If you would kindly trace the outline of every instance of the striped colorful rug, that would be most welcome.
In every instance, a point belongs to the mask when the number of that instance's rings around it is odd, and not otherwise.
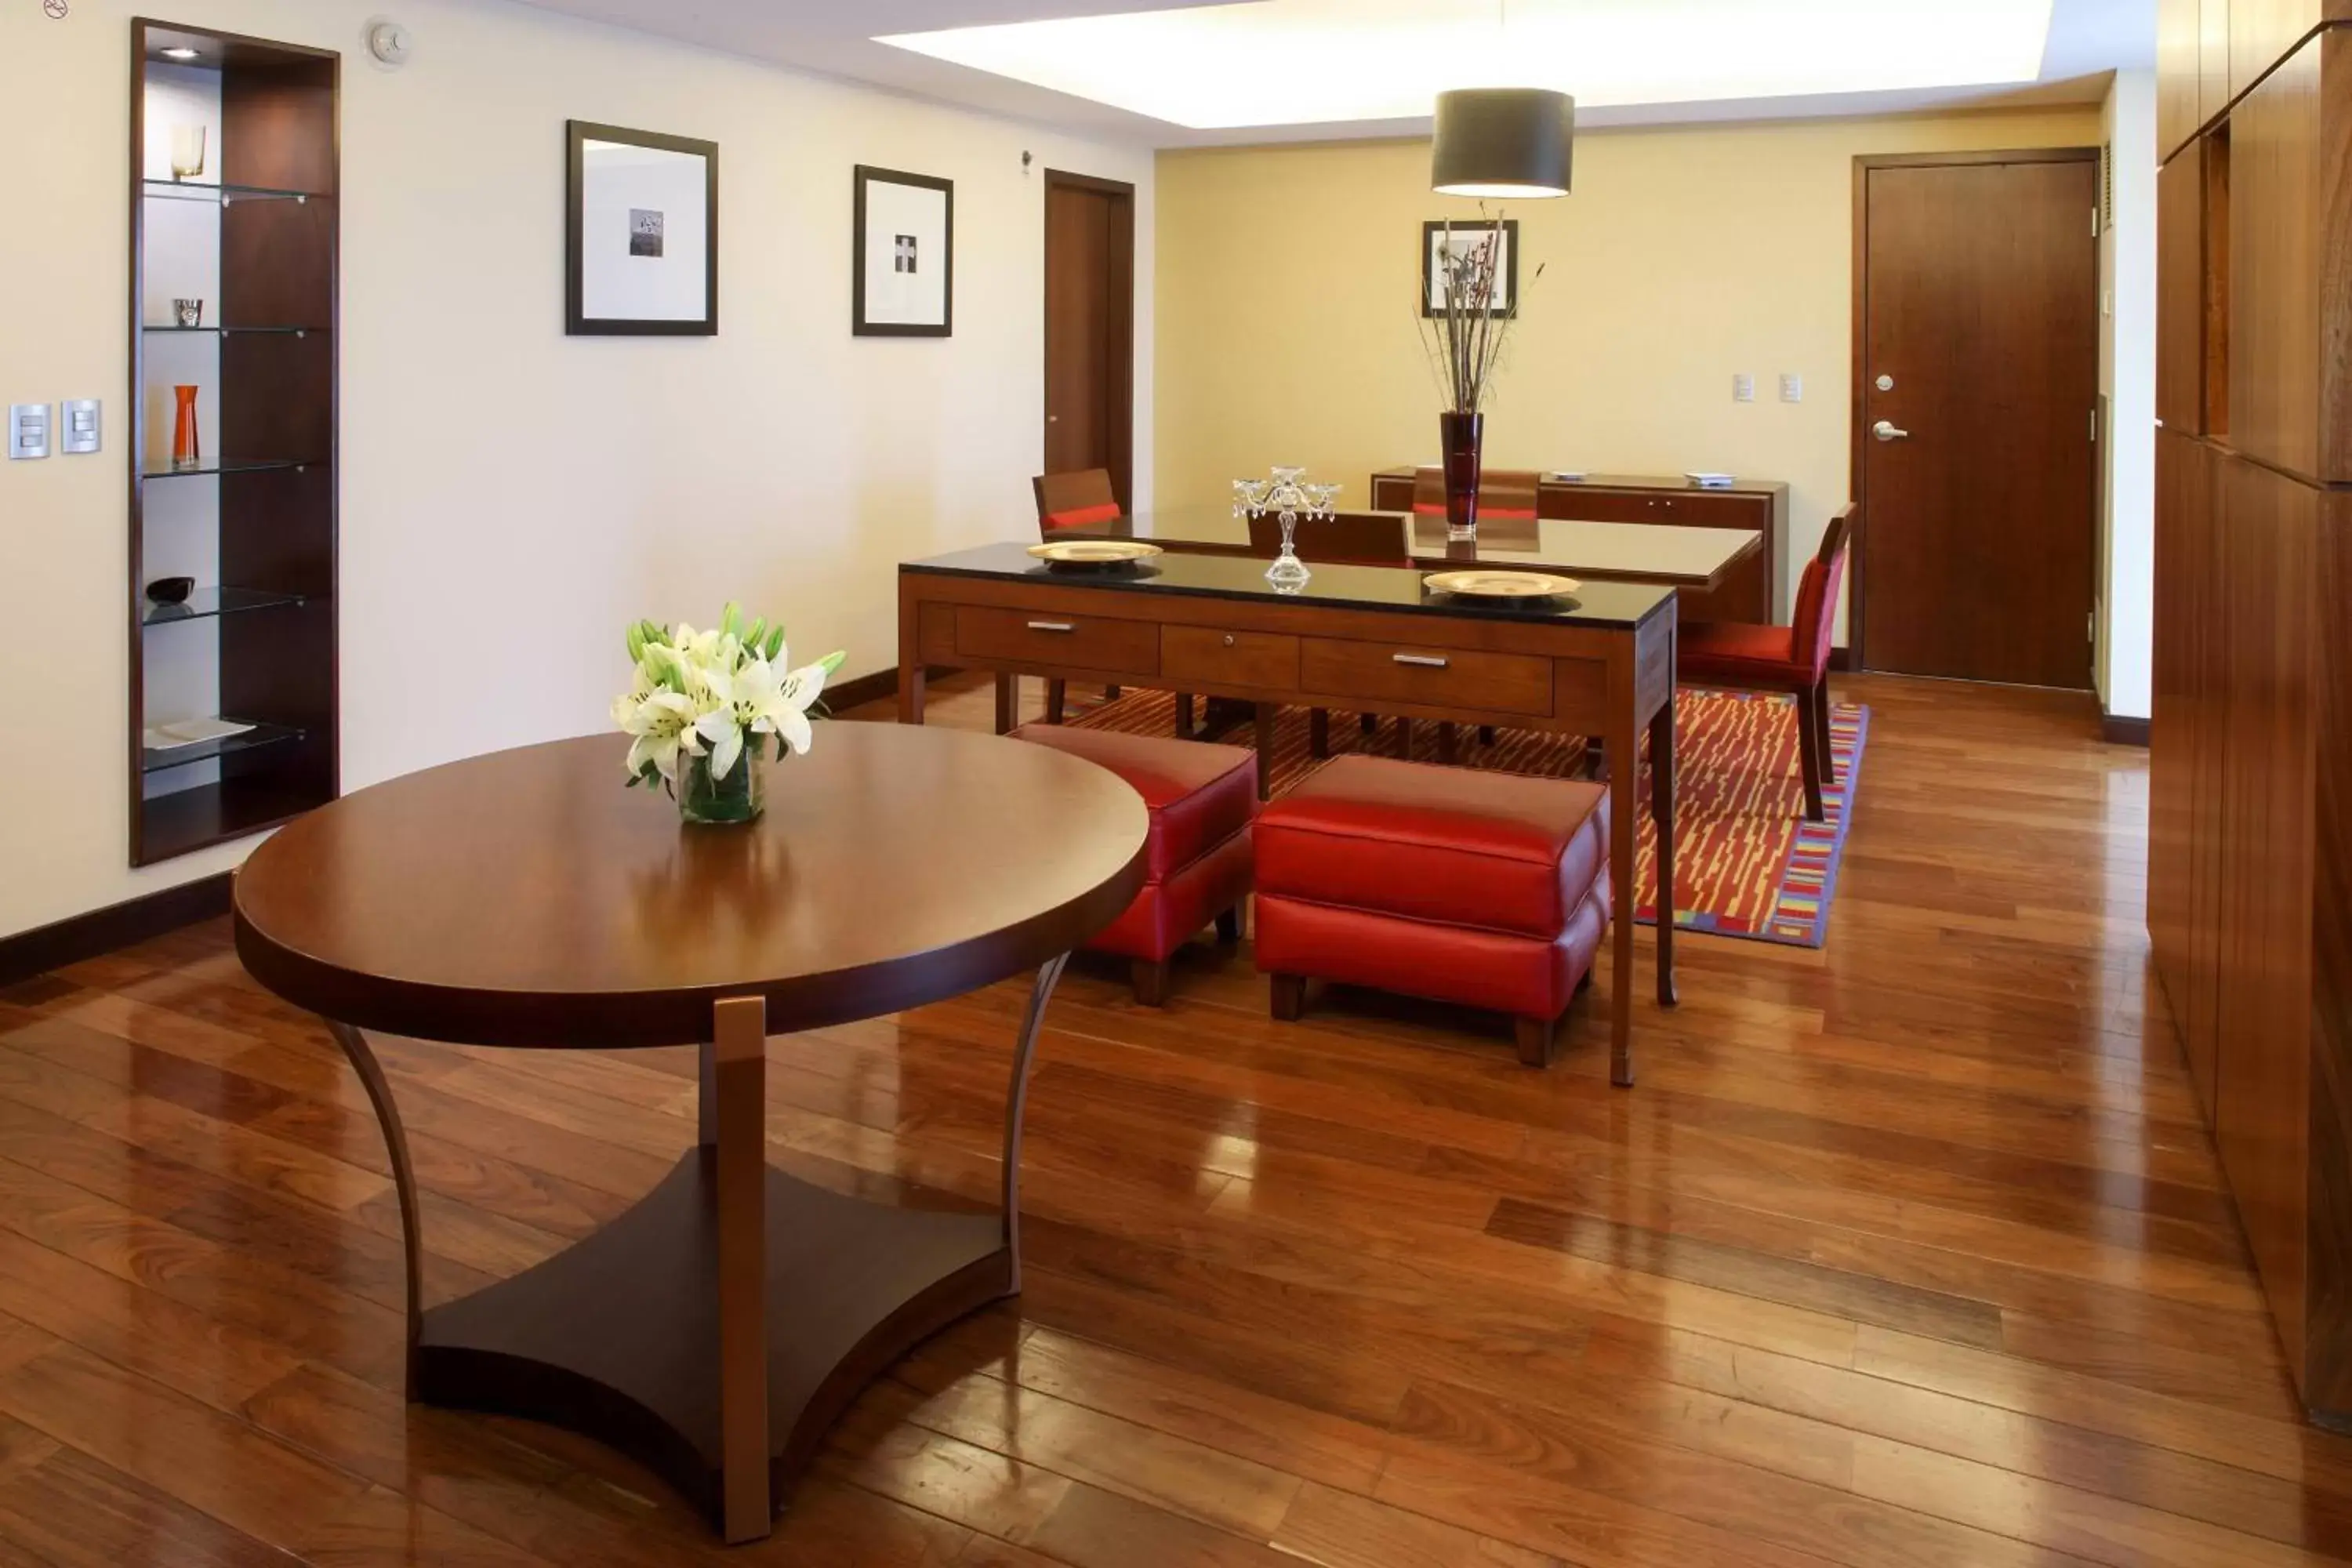
[[[1822,947],[1870,721],[1866,706],[1836,703],[1831,719],[1835,782],[1825,796],[1826,820],[1819,825],[1805,821],[1795,703],[1789,696],[1685,689],[1679,699],[1676,929],[1811,948]],[[1465,727],[1456,731],[1456,765],[1554,777],[1581,774],[1585,749],[1580,738],[1504,728],[1488,747]],[[1119,699],[1071,715],[1070,723],[1137,733],[1173,733],[1173,698],[1169,693],[1131,689]],[[1272,786],[1276,796],[1294,788],[1324,763],[1309,755],[1309,711],[1286,707],[1276,721]],[[1331,752],[1393,754],[1392,720],[1375,737],[1362,735],[1355,713],[1333,711],[1330,721]],[[1640,921],[1655,924],[1654,829],[1645,810],[1640,821],[1637,866]],[[1435,724],[1415,724],[1414,760],[1436,763],[1439,741]],[[1249,743],[1246,724],[1216,738]],[[1651,784],[1645,745],[1641,786],[1645,800]]]

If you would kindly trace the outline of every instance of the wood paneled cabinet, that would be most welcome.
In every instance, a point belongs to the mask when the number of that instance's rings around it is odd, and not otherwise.
[[[2184,435],[2204,435],[2205,331],[2204,328],[2205,145],[2201,137],[2179,151],[2160,168],[2158,190],[2158,279],[2156,416],[2166,429]]]
[[[2205,119],[2168,156],[2159,178],[2156,624],[2147,916],[2158,969],[2301,1396],[2317,1413],[2352,1417],[2352,0],[2170,0],[2159,94],[2169,138],[2195,101]],[[2211,40],[2221,11],[2230,87],[2215,99]],[[2202,47],[2188,52],[2182,29],[2193,12]]]
[[[2307,480],[2352,483],[2352,26],[2332,26],[2300,45],[2233,106],[2228,119],[2228,303],[2231,374],[2228,390],[2229,433],[2234,448]]]

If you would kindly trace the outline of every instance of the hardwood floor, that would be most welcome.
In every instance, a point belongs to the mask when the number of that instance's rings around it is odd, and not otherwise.
[[[666,1490],[596,1447],[546,1429],[403,1405],[400,1219],[366,1099],[323,1031],[246,980],[217,921],[0,992],[0,1564],[650,1564],[694,1562],[1107,1568],[1322,1563],[1338,1568],[1655,1564],[2257,1564],[2352,1557],[2352,1442],[2302,1425],[2147,962],[2142,914],[2147,753],[2101,745],[2085,700],[1862,679],[1841,686],[1877,709],[1855,826],[1825,952],[1692,937],[1681,945],[1684,1005],[1663,1015],[1638,986],[1642,1087],[1607,1087],[1605,974],[1547,1074],[1517,1065],[1507,1022],[1353,994],[1278,1026],[1245,952],[1188,951],[1164,1015],[1135,1008],[1120,965],[1074,966],[1052,1011],[1030,1101],[1025,1295],[936,1340],[861,1401],[770,1542],[726,1553]],[[685,1052],[541,1056],[382,1041],[427,1194],[428,1300],[517,1270],[620,1211],[695,1137],[693,1061]],[[993,1199],[1000,1100],[1020,996],[1010,985],[910,1016],[771,1042],[771,1157],[843,1190],[977,1204]],[[948,697],[945,721],[988,723],[985,689]]]

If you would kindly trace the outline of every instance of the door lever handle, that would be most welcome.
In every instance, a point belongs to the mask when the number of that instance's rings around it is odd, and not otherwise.
[[[1897,427],[1888,421],[1881,419],[1873,426],[1873,434],[1878,441],[1886,442],[1909,438],[1910,432]]]

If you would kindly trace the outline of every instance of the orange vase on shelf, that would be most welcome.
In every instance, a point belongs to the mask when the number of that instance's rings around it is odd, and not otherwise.
[[[198,392],[196,385],[174,386],[176,407],[172,458],[173,468],[194,468],[201,462],[196,402]]]

